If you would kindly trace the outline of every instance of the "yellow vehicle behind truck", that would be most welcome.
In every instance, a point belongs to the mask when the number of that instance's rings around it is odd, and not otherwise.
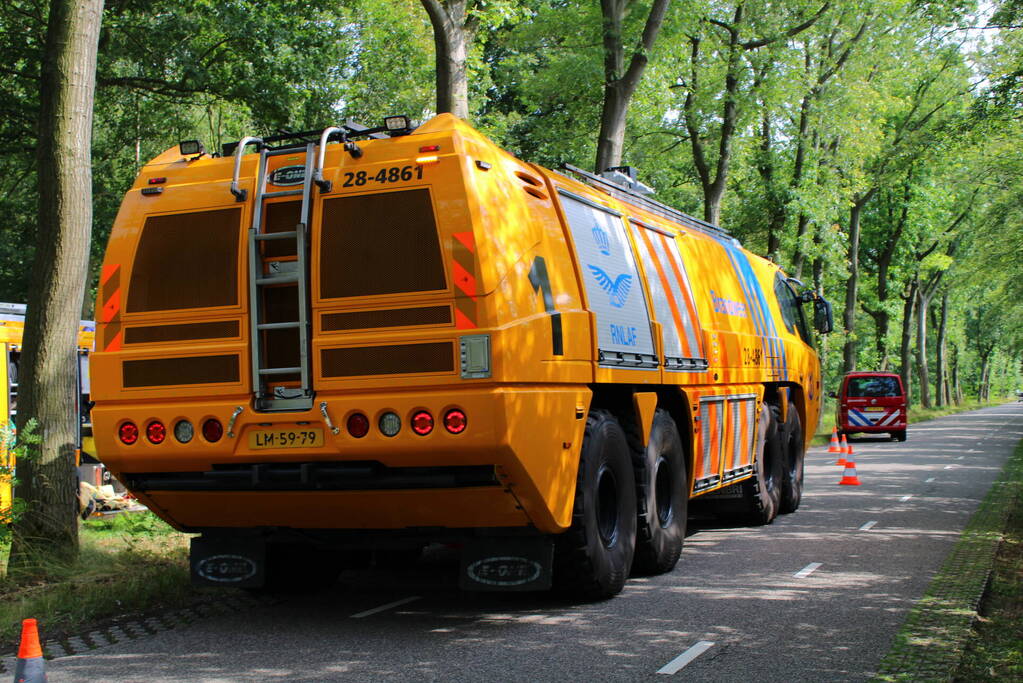
[[[15,439],[14,420],[17,408],[18,382],[26,309],[26,304],[0,302],[0,386],[5,388],[0,394],[0,489],[0,519],[5,519],[11,509],[12,495],[11,475],[16,464],[13,450]],[[79,416],[76,464],[78,468],[79,478],[91,484],[99,485],[110,482],[109,474],[97,458],[88,409],[90,392],[88,366],[90,353],[94,347],[95,322],[82,320],[79,324],[77,343],[77,399],[74,405],[67,407]]]
[[[279,585],[330,576],[347,556],[447,542],[462,547],[461,585],[470,590],[535,590],[556,586],[594,598],[617,594],[630,572],[670,572],[680,556],[690,497],[758,525],[799,507],[805,442],[819,422],[821,373],[801,304],[812,301],[819,331],[830,330],[830,306],[723,231],[651,200],[627,168],[596,176],[577,169],[550,170],[515,159],[458,118],[442,114],[415,129],[401,116],[371,130],[350,124],[315,132],[244,139],[211,156],[190,140],[148,162],[122,203],[106,250],[98,298],[98,348],[92,359],[93,425],[106,466],[149,508],[180,530],[201,533],[192,543],[192,572],[196,581],[235,586]]]

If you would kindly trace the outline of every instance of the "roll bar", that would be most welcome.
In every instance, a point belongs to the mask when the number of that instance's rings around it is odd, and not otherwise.
[[[242,202],[246,200],[247,196],[247,190],[239,187],[239,179],[241,162],[245,147],[250,144],[257,144],[257,150],[261,148],[264,143],[261,137],[247,136],[241,139],[237,145],[234,154],[234,166],[233,177],[230,190],[238,202]]]

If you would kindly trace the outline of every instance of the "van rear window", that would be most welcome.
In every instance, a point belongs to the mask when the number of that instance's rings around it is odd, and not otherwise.
[[[903,396],[898,378],[893,377],[857,377],[849,379],[846,391],[847,397],[896,397]]]
[[[238,269],[238,246],[241,212],[240,208],[147,217],[145,222],[133,262],[126,306],[127,313],[236,305],[237,301]]]

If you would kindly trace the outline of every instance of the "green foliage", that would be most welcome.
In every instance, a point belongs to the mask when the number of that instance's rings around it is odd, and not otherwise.
[[[0,510],[0,548],[8,548],[10,543],[13,525],[24,513],[26,505],[24,500],[14,497],[13,493],[17,484],[15,463],[32,459],[35,453],[34,449],[42,440],[37,430],[38,426],[36,419],[30,419],[17,435],[13,421],[0,422],[0,451],[8,456],[0,465],[0,486],[8,488],[11,504],[9,508]]]

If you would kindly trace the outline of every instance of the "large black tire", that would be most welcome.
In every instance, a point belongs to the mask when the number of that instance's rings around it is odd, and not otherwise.
[[[782,443],[783,463],[783,476],[779,512],[783,514],[791,513],[797,510],[801,501],[804,477],[804,458],[805,454],[803,429],[796,407],[790,403],[787,417],[779,435]],[[772,417],[777,418],[776,409],[772,407]]]
[[[665,410],[658,408],[653,419],[648,445],[644,449],[635,428],[627,430],[636,475],[637,521],[637,538],[632,570],[634,574],[656,575],[671,571],[677,563],[682,549],[686,531],[689,493],[686,471],[685,451],[675,422]]]
[[[771,523],[779,512],[780,505],[783,475],[781,443],[777,424],[768,405],[764,404],[760,412],[757,425],[757,436],[754,465],[754,476],[743,482],[743,491],[748,510],[745,518],[748,524],[759,526]]]
[[[595,410],[588,415],[580,458],[571,528],[557,538],[553,578],[555,586],[559,591],[588,599],[606,599],[621,591],[628,576],[634,556],[637,524],[635,480],[626,437],[617,419],[608,412]]]
[[[899,442],[905,442],[907,437],[905,429],[890,433],[893,439]]]

